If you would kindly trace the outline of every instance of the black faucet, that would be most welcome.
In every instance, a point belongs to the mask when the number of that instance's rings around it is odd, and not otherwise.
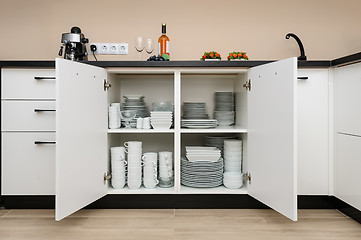
[[[288,33],[285,37],[286,39],[290,39],[288,38],[293,37],[297,42],[299,46],[301,55],[298,58],[298,60],[307,60],[307,56],[306,58],[305,53],[303,45],[301,41],[296,35],[292,33]]]

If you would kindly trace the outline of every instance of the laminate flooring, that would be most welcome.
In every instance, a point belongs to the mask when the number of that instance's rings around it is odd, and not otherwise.
[[[295,239],[306,240],[310,239],[318,240],[322,239],[333,240],[361,240],[361,225],[340,212],[336,210],[299,210],[298,222],[294,222],[269,209],[113,209],[83,209],[59,222],[54,221],[54,210],[12,210],[0,209],[0,240],[12,239],[33,240],[74,239],[78,240],[109,239],[132,240],[140,239],[145,240],[155,239],[160,240],[229,240],[233,239],[264,240],[291,240]]]

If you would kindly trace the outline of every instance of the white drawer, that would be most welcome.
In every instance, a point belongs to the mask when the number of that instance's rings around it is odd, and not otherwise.
[[[50,79],[55,77],[55,69],[2,69],[1,76],[1,93],[2,99],[55,99],[55,79]]]
[[[1,125],[2,131],[55,131],[55,101],[24,101],[6,100],[2,100],[1,103]]]
[[[2,132],[2,165],[1,170],[2,184],[1,189],[3,195],[55,195],[55,144],[48,143],[55,141],[55,133],[10,133]],[[43,141],[49,144],[35,144],[36,141]]]

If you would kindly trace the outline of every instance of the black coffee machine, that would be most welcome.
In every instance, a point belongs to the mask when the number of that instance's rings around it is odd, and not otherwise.
[[[63,32],[61,42],[65,45],[63,46],[62,45],[58,54],[60,56],[64,55],[63,54],[63,48],[65,46],[64,60],[65,59],[66,59],[74,61],[87,61],[88,59],[87,55],[86,46],[85,44],[89,42],[89,40],[81,33],[81,29],[78,27],[72,27],[71,29],[71,33],[64,33]]]

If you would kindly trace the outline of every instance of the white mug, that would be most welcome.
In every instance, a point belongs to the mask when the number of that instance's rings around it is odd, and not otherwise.
[[[143,119],[143,129],[150,129],[151,127],[150,123],[150,119],[151,118],[147,117]]]
[[[143,118],[137,118],[137,122],[136,127],[138,129],[142,129],[143,127]]]
[[[142,148],[142,142],[140,141],[128,141],[124,143],[124,146],[127,148]]]
[[[125,160],[125,147],[120,146],[118,147],[112,147],[110,148],[111,152],[111,160]]]

